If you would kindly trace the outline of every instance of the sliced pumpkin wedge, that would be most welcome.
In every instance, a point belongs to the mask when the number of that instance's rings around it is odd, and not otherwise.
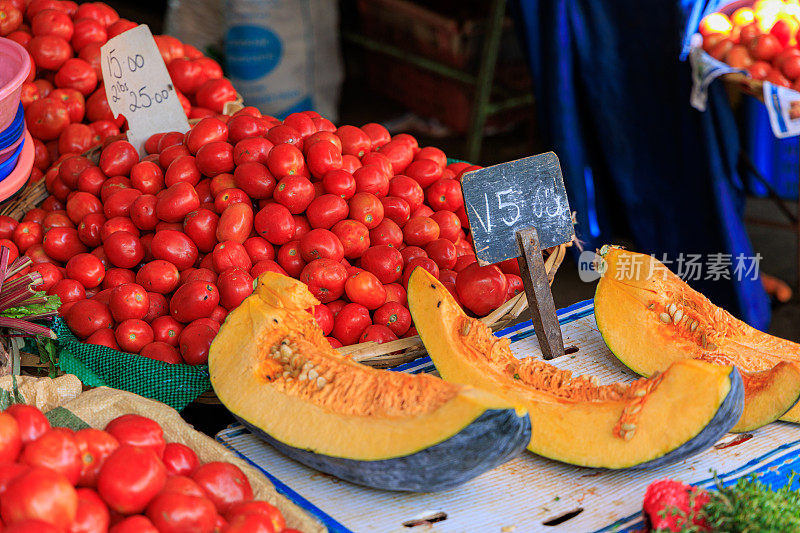
[[[596,322],[605,342],[620,361],[637,373],[646,376],[665,369],[674,362],[687,359],[695,359],[723,365],[734,365],[741,370],[745,389],[745,409],[733,432],[751,431],[778,419],[800,423],[800,406],[796,406],[800,397],[800,345],[763,333],[740,321],[693,289],[654,257],[604,245],[601,251],[603,275],[598,283],[594,301]]]
[[[594,377],[576,376],[536,358],[517,359],[510,350],[508,340],[495,337],[489,329],[478,320],[467,317],[444,286],[426,271],[418,267],[411,275],[408,286],[410,309],[420,335],[438,371],[445,380],[481,388],[527,408],[531,416],[533,428],[528,449],[539,455],[579,466],[608,468],[655,467],[681,460],[710,447],[736,423],[743,409],[743,386],[738,371],[731,366],[720,366],[698,361],[681,361],[668,368],[663,374],[628,384],[599,385]]]
[[[511,402],[484,391],[447,382],[427,374],[414,375],[374,369],[353,361],[333,350],[307,308],[320,304],[302,282],[271,272],[260,275],[255,293],[228,315],[211,347],[209,357],[210,378],[218,398],[237,418],[281,452],[313,468],[359,484],[388,490],[433,491],[454,487],[514,457],[524,449],[530,437],[530,421],[524,409],[515,409]]]

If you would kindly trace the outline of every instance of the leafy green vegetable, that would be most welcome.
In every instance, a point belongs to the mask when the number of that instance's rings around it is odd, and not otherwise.
[[[732,533],[747,532],[785,532],[800,531],[800,492],[791,489],[797,473],[792,473],[786,486],[776,491],[761,482],[754,476],[749,479],[741,479],[732,487],[723,487],[717,479],[718,490],[710,492],[710,501],[703,507],[702,514],[713,531],[723,531]]]
[[[50,313],[56,313],[61,304],[60,298],[55,295],[48,295],[43,291],[38,291],[33,293],[29,299],[38,302],[25,305],[7,308],[0,311],[0,316],[12,318],[22,318]],[[43,300],[40,304],[38,300]]]

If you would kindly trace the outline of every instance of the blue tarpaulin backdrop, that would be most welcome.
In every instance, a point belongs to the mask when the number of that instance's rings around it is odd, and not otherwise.
[[[602,2],[595,0],[520,0],[520,17],[524,23],[535,84],[540,131],[546,147],[559,155],[571,204],[578,215],[577,235],[591,248],[612,241],[611,220],[622,221],[635,239],[637,250],[674,260],[681,254],[702,254],[706,265],[711,254],[728,254],[735,264],[737,256],[751,257],[755,255],[742,222],[745,187],[735,167],[740,146],[736,123],[721,83],[712,84],[707,112],[700,113],[689,106],[691,75],[689,63],[681,60],[687,34],[693,33],[703,13],[716,9],[716,2],[644,2],[637,0]],[[759,329],[768,327],[771,304],[758,279],[735,280],[694,280],[689,283],[717,303]]]

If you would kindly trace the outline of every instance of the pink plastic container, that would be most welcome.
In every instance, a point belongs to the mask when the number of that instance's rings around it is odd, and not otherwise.
[[[33,165],[35,150],[33,140],[30,134],[25,130],[25,142],[16,166],[14,170],[4,179],[0,183],[0,202],[12,197],[24,187],[30,176]]]
[[[18,109],[22,84],[27,77],[31,67],[29,54],[21,45],[10,39],[0,38],[0,131],[5,130],[13,121]]]
[[[26,131],[24,129],[18,140],[8,147],[4,149],[0,149],[0,163],[2,163],[12,156],[24,139]]]

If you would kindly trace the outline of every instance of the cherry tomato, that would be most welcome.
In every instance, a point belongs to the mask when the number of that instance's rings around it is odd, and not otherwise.
[[[347,276],[347,272],[344,266],[336,260],[325,258],[320,258],[309,262],[303,269],[299,278],[302,282],[306,284],[313,295],[322,303],[328,303],[341,297],[344,293]]]
[[[480,266],[476,263],[472,263],[459,272],[456,281],[456,288],[463,305],[472,312],[479,316],[484,316],[498,307],[505,301],[507,289],[507,281],[501,270],[495,265]]]
[[[95,487],[100,469],[106,458],[112,454],[119,446],[118,440],[112,435],[105,431],[93,428],[85,428],[75,432],[74,438],[78,448],[81,461],[81,471],[78,486],[89,487]]]
[[[141,415],[133,414],[126,414],[118,417],[109,422],[104,430],[117,439],[121,445],[130,445],[149,449],[155,453],[159,458],[163,455],[166,444],[164,439],[163,430],[159,424],[150,418]]]
[[[175,292],[170,301],[170,315],[176,320],[183,323],[188,323],[196,319],[201,318],[208,317],[219,302],[220,297],[219,292],[216,286],[207,282],[199,281],[193,281],[181,285]]]
[[[333,335],[346,346],[356,344],[364,329],[368,326],[372,324],[368,309],[363,305],[356,303],[351,303],[345,305],[336,315],[334,321]]]
[[[27,444],[19,458],[19,462],[36,467],[41,467],[50,469],[61,474],[73,485],[77,483],[80,477],[81,463],[78,445],[71,433],[63,430],[51,429],[36,440]]]
[[[208,364],[208,354],[211,343],[216,335],[216,331],[210,326],[203,324],[190,324],[181,332],[179,344],[181,356],[186,363],[192,365]]]
[[[165,467],[156,454],[151,449],[124,444],[107,458],[99,473],[97,485],[99,494],[111,509],[122,514],[132,514],[142,512],[155,495],[160,491],[164,484],[167,476]]]
[[[65,530],[74,520],[78,504],[78,498],[75,489],[64,475],[48,468],[35,467],[20,475],[10,482],[0,501],[0,513],[5,524],[10,526],[28,519],[35,519],[51,524],[60,530]]]

